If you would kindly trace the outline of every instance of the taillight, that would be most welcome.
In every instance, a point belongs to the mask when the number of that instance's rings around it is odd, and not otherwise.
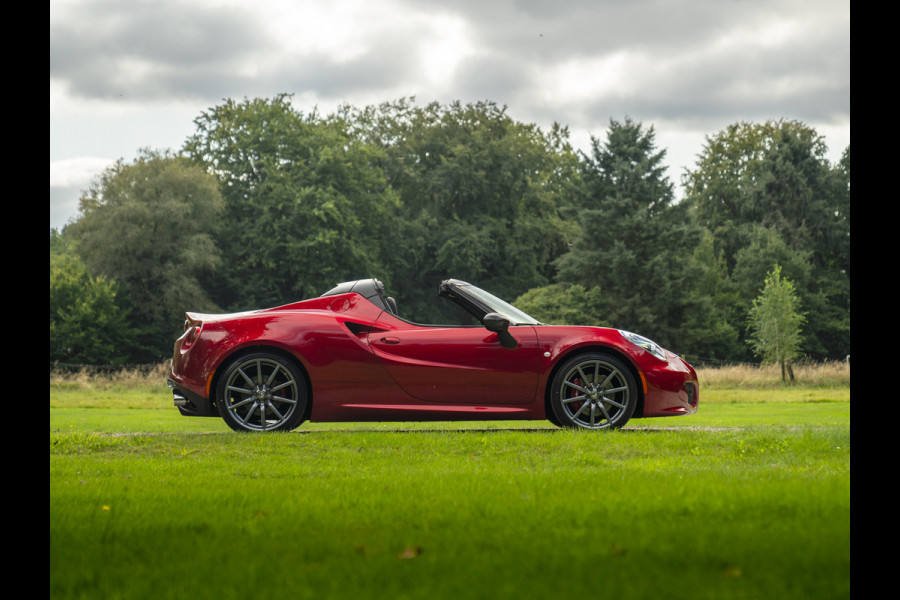
[[[184,350],[190,347],[196,340],[199,336],[202,328],[202,324],[193,325],[189,321],[185,321],[185,333],[184,340],[181,347]]]

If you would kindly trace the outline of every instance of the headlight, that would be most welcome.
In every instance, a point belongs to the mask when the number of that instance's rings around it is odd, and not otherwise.
[[[644,337],[634,333],[622,330],[620,330],[620,333],[631,342],[647,351],[655,357],[661,360],[667,360],[661,347],[654,342]]]

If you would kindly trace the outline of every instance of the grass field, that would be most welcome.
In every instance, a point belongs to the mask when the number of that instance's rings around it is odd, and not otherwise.
[[[849,598],[850,585],[850,367],[838,365],[796,367],[797,384],[782,387],[779,373],[745,367],[701,372],[701,411],[690,417],[634,420],[619,432],[560,431],[546,422],[306,424],[291,434],[259,435],[234,434],[220,419],[184,419],[174,409],[160,373],[103,376],[50,374],[50,586],[52,598],[710,598]]]

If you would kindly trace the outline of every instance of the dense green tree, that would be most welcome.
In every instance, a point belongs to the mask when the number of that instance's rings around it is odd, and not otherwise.
[[[290,95],[280,95],[271,99],[231,100],[202,113],[195,121],[198,130],[185,144],[186,153],[221,179],[225,211],[218,239],[227,267],[220,274],[213,292],[217,302],[236,310],[280,304],[320,294],[339,282],[378,275],[382,270],[382,258],[396,240],[395,219],[396,200],[378,164],[382,158],[375,147],[351,135],[346,122],[338,118],[321,118],[316,112],[304,115],[292,107]]]
[[[92,276],[116,281],[122,302],[141,333],[141,347],[132,358],[134,362],[152,361],[170,355],[173,340],[180,334],[185,310],[216,310],[201,282],[218,264],[219,256],[212,237],[223,204],[216,180],[184,159],[169,154],[146,150],[131,164],[120,161],[102,173],[80,200],[78,219],[64,229],[64,235],[74,241],[74,248]]]
[[[790,279],[782,278],[780,266],[776,264],[771,272],[767,274],[763,290],[753,302],[748,314],[750,329],[750,335],[747,341],[757,355],[765,362],[774,362],[781,365],[783,382],[788,378],[795,380],[790,362],[800,354],[801,332],[805,317],[800,310],[800,300]]]
[[[716,252],[714,246],[714,238],[708,230],[703,230],[689,259],[687,267],[689,284],[685,291],[691,309],[685,313],[684,328],[690,330],[686,337],[690,342],[683,352],[692,360],[701,363],[714,363],[739,360],[749,351],[741,339],[744,312],[738,309],[741,298],[740,291],[730,275],[722,251]]]
[[[695,169],[686,173],[683,183],[686,191],[685,202],[692,207],[699,222],[712,231],[730,266],[753,228],[761,226],[777,231],[791,248],[813,252],[812,261],[818,270],[849,259],[849,247],[843,248],[840,242],[849,241],[849,146],[839,165],[831,166],[825,158],[827,147],[815,130],[798,121],[769,121],[765,123],[737,123],[708,138]],[[842,248],[847,258],[842,260]]]
[[[820,306],[822,300],[818,297],[813,280],[812,253],[808,251],[799,251],[792,249],[775,228],[769,228],[758,225],[747,228],[745,246],[738,250],[735,259],[735,265],[732,271],[732,281],[737,294],[730,304],[730,322],[734,324],[740,332],[741,339],[748,339],[750,334],[746,318],[752,302],[761,292],[768,273],[774,264],[778,264],[781,272],[792,281],[805,306]],[[822,349],[814,330],[807,334],[807,349]],[[753,354],[747,354],[748,347],[743,353],[736,352],[733,358],[751,361]]]
[[[565,129],[555,126],[545,133],[534,125],[517,122],[508,115],[505,108],[489,102],[416,105],[408,99],[357,110],[346,107],[342,115],[360,137],[382,148],[384,173],[399,197],[401,218],[392,253],[386,259],[393,276],[393,288],[413,320],[433,322],[442,318],[436,296],[438,282],[447,277],[464,279],[510,299],[529,289],[551,282],[551,261],[565,249],[566,236],[573,226],[561,220],[557,204],[564,198],[576,163]]]
[[[690,253],[701,232],[692,224],[684,207],[674,203],[673,185],[665,174],[665,150],[656,150],[654,128],[645,128],[639,123],[627,119],[623,122],[611,120],[605,143],[593,137],[590,156],[583,156],[581,162],[580,186],[570,215],[580,227],[580,232],[569,251],[556,261],[559,282],[599,289],[596,310],[606,322],[647,335],[679,352],[684,352],[694,345],[688,323],[697,310],[689,291],[691,286]]]
[[[790,282],[807,315],[802,349],[813,358],[844,356],[849,351],[850,273],[850,148],[834,166],[826,162],[824,140],[812,129],[794,120],[736,124],[709,137],[695,168],[684,176],[686,199],[677,203],[653,130],[631,120],[611,121],[604,141],[592,138],[589,153],[574,153],[565,128],[555,125],[547,131],[511,118],[505,108],[490,102],[417,105],[411,98],[359,109],[347,105],[328,117],[296,111],[288,94],[268,99],[228,100],[200,114],[180,156],[144,150],[131,165],[121,161],[105,172],[82,197],[78,219],[61,234],[51,234],[51,357],[83,362],[144,362],[168,355],[185,311],[240,310],[280,304],[317,295],[340,281],[376,276],[399,301],[401,316],[417,322],[464,322],[437,295],[437,283],[448,277],[464,279],[512,300],[539,320],[556,323],[606,325],[635,330],[696,361],[751,360],[749,314],[774,263]]]
[[[737,252],[732,275],[738,294],[733,303],[738,311],[745,314],[751,302],[761,291],[767,275],[772,269],[772,264],[778,264],[781,272],[802,289],[807,286],[813,275],[812,252],[795,250],[785,241],[776,229],[760,226],[756,226],[748,229],[747,244]]]
[[[836,239],[834,244],[835,268],[846,274],[848,282],[850,278],[850,242],[851,238],[850,211],[850,146],[848,145],[844,151],[840,160],[834,170],[836,185],[833,207],[836,224]]]
[[[712,136],[708,136],[695,168],[684,176],[685,202],[693,208],[700,224],[712,231],[731,267],[738,248],[744,246],[747,229],[761,225],[789,235],[784,239],[804,246],[811,236],[810,227],[820,227],[826,216],[824,210],[820,211],[817,222],[811,223],[811,204],[818,203],[823,209],[828,193],[822,193],[827,177],[826,147],[821,137],[805,124],[794,121],[769,121],[764,123],[736,123]]]
[[[821,268],[816,271],[814,298],[802,297],[808,312],[804,346],[813,358],[842,358],[850,352],[850,314],[851,310],[850,273],[850,148],[848,144],[839,162],[834,168],[835,193],[830,206],[834,219],[834,225],[821,251]]]
[[[135,345],[135,332],[128,318],[128,310],[118,304],[116,284],[102,277],[93,277],[89,275],[85,266],[69,247],[56,230],[51,232],[50,247],[49,328],[50,361],[80,364],[120,364],[128,362]]]
[[[600,312],[599,291],[597,287],[588,290],[580,284],[555,283],[550,285],[530,289],[514,301],[514,305],[541,322],[557,325],[611,326]]]
[[[781,120],[762,123],[737,123],[708,138],[695,169],[684,178],[686,193],[685,201],[699,222],[714,234],[716,252],[721,252],[736,283],[744,286],[744,294],[749,281],[762,281],[760,270],[771,266],[747,249],[759,245],[761,229],[767,231],[766,236],[779,238],[779,262],[786,268],[799,259],[808,263],[809,270],[794,281],[805,305],[809,308],[806,349],[815,358],[843,356],[849,350],[849,146],[839,165],[830,165],[825,158],[827,148],[823,138],[802,122]],[[748,263],[754,263],[752,277],[748,276]]]

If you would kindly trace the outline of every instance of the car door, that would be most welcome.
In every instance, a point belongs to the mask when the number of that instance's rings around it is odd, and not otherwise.
[[[509,333],[518,341],[515,347],[502,346],[497,334],[479,326],[469,327],[420,326],[404,322],[391,316],[383,316],[384,321],[377,323],[368,337],[369,344],[395,382],[411,396],[427,402],[451,405],[511,405],[532,403],[535,396],[539,370],[538,341],[534,327],[528,325],[509,327]]]

